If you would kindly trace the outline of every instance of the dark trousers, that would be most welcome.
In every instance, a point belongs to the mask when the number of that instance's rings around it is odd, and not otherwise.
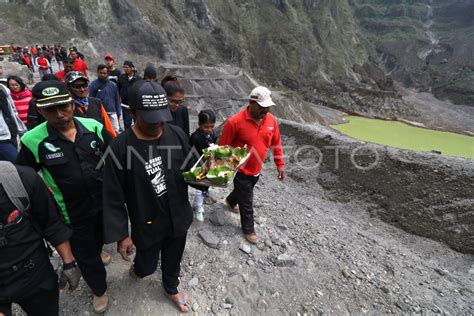
[[[15,162],[17,157],[18,153],[17,149],[14,143],[9,140],[5,140],[7,141],[0,141],[0,160],[5,161],[9,161],[13,163]]]
[[[95,216],[76,223],[72,223],[73,233],[72,237],[70,239],[71,249],[81,271],[83,278],[96,296],[101,296],[107,291],[106,276],[106,271],[100,256],[103,245],[103,238],[102,215],[100,212],[99,214]]]
[[[34,294],[23,299],[15,303],[19,304],[28,316],[44,316],[42,315],[54,316],[59,314],[59,293],[57,285],[56,288],[52,290],[41,289]],[[0,312],[8,316],[12,316],[11,303],[0,304]]]
[[[241,224],[244,234],[250,234],[255,232],[254,225],[253,198],[253,189],[256,183],[258,182],[259,176],[248,176],[238,172],[234,179],[234,188],[227,198],[227,200],[231,206],[239,205],[240,214],[241,220]]]
[[[124,125],[124,129],[131,127],[132,123],[132,118],[129,112],[129,109],[123,108],[122,114]]]
[[[136,275],[142,278],[156,272],[159,257],[161,251],[161,260],[162,280],[163,286],[166,292],[171,295],[177,294],[178,290],[180,269],[180,265],[185,247],[187,235],[177,237],[167,237],[145,250],[141,250],[137,249],[134,261],[134,271]]]

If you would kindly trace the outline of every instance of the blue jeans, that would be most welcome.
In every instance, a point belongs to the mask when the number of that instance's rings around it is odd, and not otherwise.
[[[13,163],[15,163],[18,153],[16,146],[9,140],[4,140],[6,141],[0,141],[0,160],[3,161],[9,161]]]

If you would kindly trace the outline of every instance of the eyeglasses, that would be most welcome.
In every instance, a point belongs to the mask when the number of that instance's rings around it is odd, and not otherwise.
[[[77,84],[71,84],[70,87],[74,89],[88,88],[88,83],[86,82],[87,83]]]

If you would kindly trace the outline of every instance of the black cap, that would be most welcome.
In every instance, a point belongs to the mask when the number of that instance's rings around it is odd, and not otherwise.
[[[123,64],[123,66],[128,66],[132,68],[133,68],[135,67],[132,61],[126,60],[125,60]]]
[[[167,96],[165,91],[157,82],[142,80],[134,83],[130,93],[130,108],[136,110],[140,113],[146,123],[154,124],[161,122],[172,121],[172,115],[168,108]]]
[[[42,81],[36,84],[33,88],[33,96],[36,100],[36,106],[39,108],[46,108],[66,104],[72,102],[73,100],[67,88],[64,84],[59,81],[55,80],[49,80],[45,81]]]
[[[147,78],[156,79],[157,75],[157,71],[155,67],[153,65],[149,65],[145,68],[144,73],[144,78]]]

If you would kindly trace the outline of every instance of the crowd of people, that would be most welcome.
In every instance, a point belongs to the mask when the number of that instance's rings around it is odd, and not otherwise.
[[[147,66],[142,77],[138,75],[134,63],[128,59],[122,63],[122,71],[117,69],[114,56],[109,54],[104,57],[104,63],[96,66],[97,78],[91,82],[84,56],[74,48],[60,58],[62,70],[51,74],[51,62],[43,52],[63,52],[63,47],[32,47],[21,54],[39,55],[38,63],[31,63],[33,71],[40,71],[41,80],[30,90],[20,77],[10,76],[0,82],[0,255],[0,316],[11,315],[11,303],[16,302],[30,315],[59,315],[59,287],[76,288],[81,275],[94,294],[92,304],[95,312],[102,313],[108,308],[106,264],[111,261],[111,255],[101,249],[105,243],[117,242],[117,250],[125,261],[131,261],[131,255],[135,253],[129,272],[131,278],[140,279],[155,272],[160,258],[164,292],[182,313],[191,309],[190,295],[179,285],[180,265],[186,244],[187,232],[194,219],[204,221],[204,200],[210,196],[209,187],[192,185],[195,190],[193,206],[188,201],[188,183],[182,178],[182,171],[189,170],[199,157],[193,154],[217,143],[234,147],[247,146],[252,156],[238,171],[234,179],[234,189],[225,200],[232,212],[239,213],[244,237],[251,245],[259,242],[254,226],[253,189],[259,178],[267,153],[271,148],[280,181],[284,179],[284,165],[279,128],[276,120],[269,111],[274,104],[269,88],[258,86],[250,92],[249,100],[242,110],[226,121],[220,138],[215,134],[216,114],[209,108],[198,114],[198,128],[191,134],[184,86],[176,77],[168,76],[159,81],[154,65]],[[50,263],[43,238],[56,248],[63,261],[59,283]],[[41,179],[35,172],[41,172]]]

